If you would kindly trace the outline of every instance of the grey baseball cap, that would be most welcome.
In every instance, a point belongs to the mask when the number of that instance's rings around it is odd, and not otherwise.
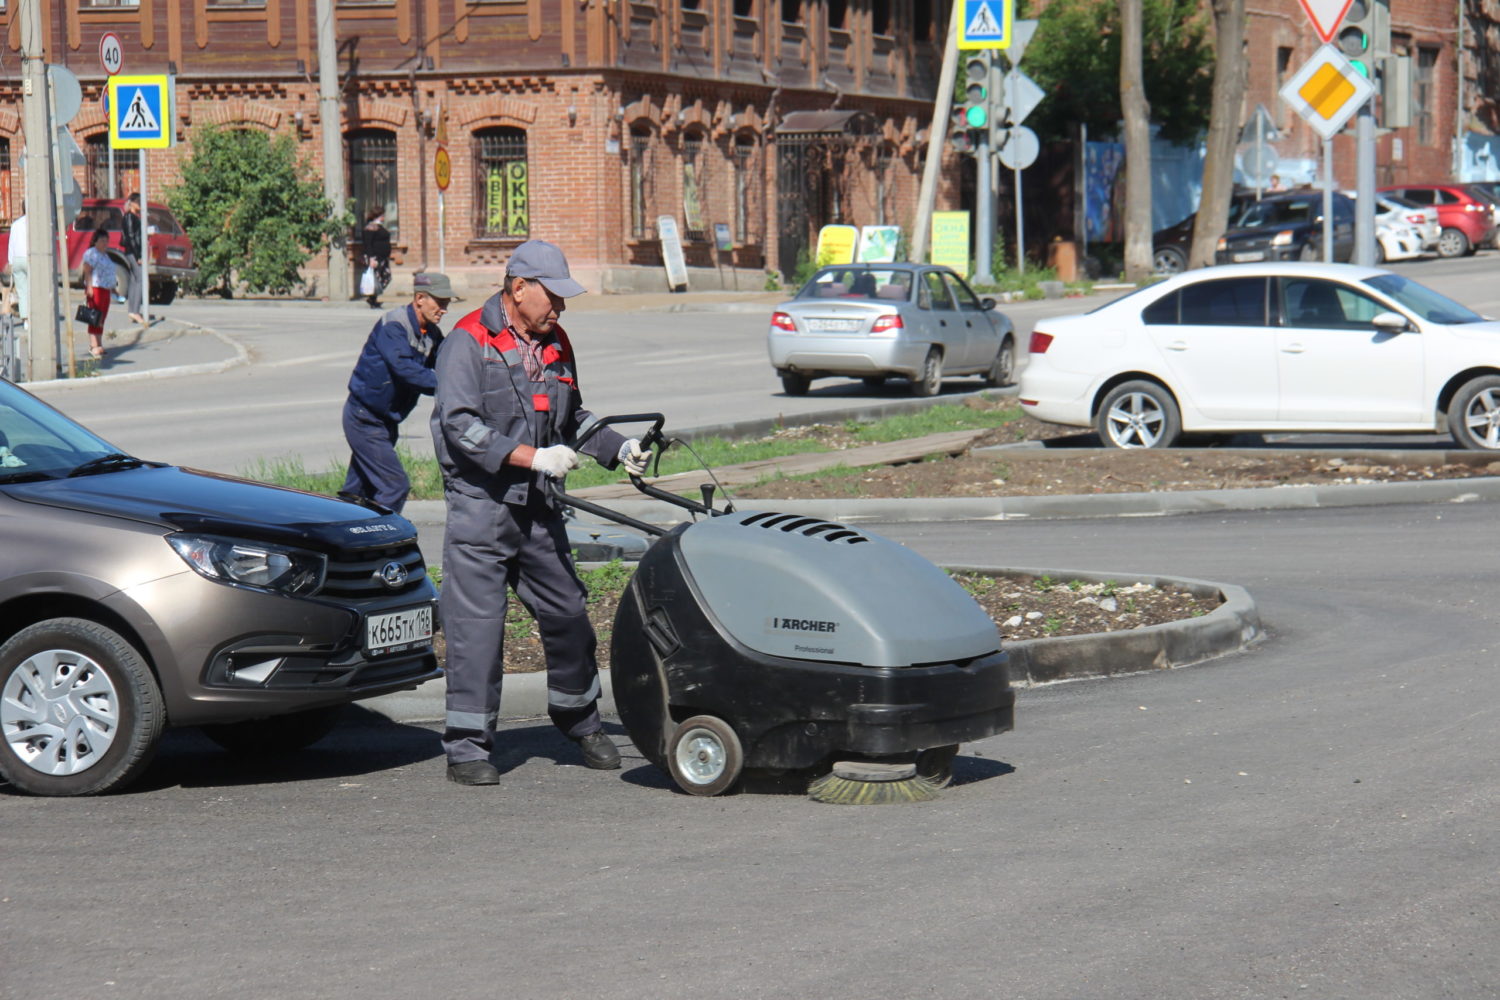
[[[433,272],[417,272],[413,278],[413,293],[425,293],[436,299],[454,299],[454,295],[450,279],[444,274]]]
[[[587,290],[571,277],[569,267],[563,251],[554,244],[540,240],[529,240],[519,245],[512,254],[506,266],[506,272],[511,275],[539,281],[546,289],[565,299],[583,293]]]

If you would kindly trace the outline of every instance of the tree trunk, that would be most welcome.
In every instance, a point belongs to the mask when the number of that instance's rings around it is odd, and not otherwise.
[[[1142,0],[1122,0],[1120,10],[1121,38],[1120,86],[1126,160],[1125,279],[1132,282],[1144,281],[1152,272],[1152,216],[1151,191],[1150,108],[1143,86]]]
[[[1246,85],[1246,60],[1244,56],[1246,20],[1244,0],[1213,0],[1215,31],[1216,62],[1200,204],[1195,221],[1189,259],[1190,268],[1214,264],[1217,241],[1226,229],[1233,185],[1234,154],[1239,132],[1242,106]]]

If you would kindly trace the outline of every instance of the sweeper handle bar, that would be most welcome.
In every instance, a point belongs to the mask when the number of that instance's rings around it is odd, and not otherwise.
[[[617,414],[599,418],[585,427],[571,446],[577,450],[601,428],[615,424],[650,423],[650,427],[640,439],[642,450],[651,451],[655,445],[665,448],[666,442],[662,434],[665,417],[660,413]],[[666,529],[639,520],[563,492],[556,483],[548,477],[546,484],[549,494],[562,503],[652,535],[665,535]],[[698,502],[661,489],[644,481],[640,476],[629,474],[629,480],[636,489],[644,494],[698,514],[717,516],[723,513],[705,502]]]

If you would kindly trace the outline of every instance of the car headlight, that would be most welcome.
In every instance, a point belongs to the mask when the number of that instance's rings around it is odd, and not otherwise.
[[[1292,245],[1295,233],[1290,230],[1285,230],[1276,234],[1270,242],[1270,246],[1280,247]]]
[[[322,586],[326,572],[326,557],[316,553],[264,543],[240,541],[216,536],[180,534],[169,536],[167,540],[178,554],[199,574],[217,582],[293,594],[312,594]]]

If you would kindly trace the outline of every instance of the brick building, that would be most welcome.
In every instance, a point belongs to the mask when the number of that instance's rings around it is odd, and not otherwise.
[[[910,223],[949,11],[946,0],[342,0],[335,3],[348,188],[360,218],[383,207],[402,268],[445,265],[457,278],[470,270],[490,277],[519,240],[536,236],[561,243],[584,281],[606,288],[663,283],[655,219],[674,215],[685,244],[696,285],[721,279],[759,288],[767,268],[790,272],[822,223]],[[148,154],[151,191],[174,180],[195,128],[209,124],[291,133],[318,172],[322,170],[313,0],[42,0],[49,63],[66,64],[84,83],[84,108],[70,126],[91,161],[79,179],[87,197],[108,195],[107,121],[98,101],[105,79],[96,54],[100,35],[113,30],[124,42],[124,73],[175,73],[177,148]],[[20,146],[19,58],[0,63],[0,147],[7,173]],[[452,155],[453,179],[445,194],[441,253],[433,159],[441,137]],[[0,28],[9,54],[20,46],[15,0],[0,0]],[[0,192],[3,215],[22,204],[19,184]],[[728,225],[733,250],[715,253],[714,225]],[[135,189],[135,170],[119,170],[115,194]]]

